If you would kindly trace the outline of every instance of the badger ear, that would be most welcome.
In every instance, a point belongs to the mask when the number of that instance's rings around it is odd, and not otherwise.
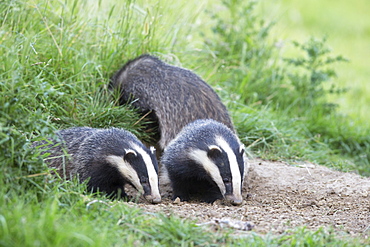
[[[137,155],[136,151],[135,151],[131,149],[125,149],[125,152],[124,159],[126,159],[134,156],[135,158]]]
[[[152,146],[150,148],[150,152],[155,155],[156,153],[156,148]]]
[[[245,148],[244,144],[241,144],[239,148],[239,152],[242,156],[245,152]]]
[[[218,146],[214,145],[210,145],[209,147],[208,145],[208,151],[207,153],[208,157],[213,158],[222,153],[222,151]]]

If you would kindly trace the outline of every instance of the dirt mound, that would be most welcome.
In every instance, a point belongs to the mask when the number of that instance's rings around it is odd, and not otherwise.
[[[187,203],[183,202],[174,203],[170,200],[171,190],[167,181],[162,181],[160,190],[164,201],[158,205],[151,205],[144,203],[137,204],[146,211],[153,212],[161,212],[167,214],[174,214],[178,216],[195,220],[199,223],[209,222],[215,219],[226,219],[251,222],[255,226],[253,230],[258,233],[265,233],[269,232],[278,233],[299,226],[306,226],[310,229],[316,229],[322,226],[326,227],[330,226],[339,231],[345,231],[349,233],[366,237],[370,235],[370,178],[364,178],[356,174],[334,171],[326,167],[309,164],[294,166],[285,163],[256,160],[252,160],[249,174],[243,189],[243,196],[245,200],[242,206],[235,206],[227,205],[223,202],[217,201],[213,204],[209,204],[193,202]]]

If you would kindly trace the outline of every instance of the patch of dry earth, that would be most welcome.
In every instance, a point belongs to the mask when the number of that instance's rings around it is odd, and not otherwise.
[[[274,162],[258,160],[252,160],[250,171],[243,189],[243,196],[245,200],[242,206],[233,206],[217,201],[213,204],[209,204],[194,202],[186,202],[174,203],[170,200],[171,194],[170,186],[166,181],[162,181],[160,186],[163,202],[157,205],[143,203],[135,204],[147,211],[152,212],[161,212],[167,214],[174,214],[184,218],[194,219],[200,223],[208,222],[217,219],[226,219],[248,221],[255,225],[253,231],[264,234],[268,232],[281,233],[288,229],[306,225],[308,229],[317,229],[321,226],[327,227],[331,226],[339,231],[344,231],[354,235],[360,235],[366,238],[370,235],[370,178],[365,178],[356,174],[339,172],[319,165],[307,164],[295,166],[280,162]]]

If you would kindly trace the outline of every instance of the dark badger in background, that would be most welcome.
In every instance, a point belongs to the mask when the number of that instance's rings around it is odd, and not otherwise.
[[[82,182],[88,179],[87,185],[89,190],[104,192],[113,197],[126,197],[127,195],[124,190],[125,184],[130,184],[144,195],[145,199],[152,203],[159,203],[161,199],[158,182],[158,166],[154,148],[147,149],[131,132],[125,130],[116,128],[104,129],[98,129],[86,127],[77,127],[68,129],[61,130],[56,133],[60,140],[52,140],[36,142],[32,145],[40,150],[44,153],[51,153],[45,160],[48,165],[53,168],[63,177],[70,179],[76,176]]]
[[[120,104],[131,102],[133,106],[141,110],[143,114],[150,113],[149,115],[153,120],[157,122],[159,129],[159,148],[163,150],[167,145],[182,129],[186,125],[198,119],[213,119],[224,124],[234,132],[234,127],[230,118],[227,110],[221,101],[219,97],[210,86],[194,73],[188,70],[170,65],[163,62],[157,58],[149,55],[143,55],[126,63],[111,79],[109,88],[113,90],[120,90]]]
[[[225,199],[234,205],[239,205],[243,203],[242,192],[242,187],[245,171],[247,167],[246,159],[244,151],[244,145],[240,142],[238,138],[228,127],[221,123],[211,120],[197,120],[187,125],[179,134],[175,139],[171,141],[165,149],[161,161],[162,165],[165,167],[169,177],[173,191],[173,199],[179,198],[183,201],[191,200],[191,196],[197,197],[203,201],[211,203],[218,199]]]

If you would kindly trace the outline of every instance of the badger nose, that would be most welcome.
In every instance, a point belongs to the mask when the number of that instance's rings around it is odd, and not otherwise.
[[[237,206],[242,204],[243,200],[243,199],[241,196],[240,198],[236,197],[233,195],[226,195],[226,200],[228,200],[232,205]]]
[[[152,201],[153,204],[157,204],[161,202],[161,198],[159,197],[155,198],[153,198]]]
[[[147,196],[144,196],[146,200],[154,204],[157,204],[161,202],[161,197],[159,196],[145,195]]]
[[[234,199],[236,200],[231,200],[231,204],[235,206],[241,205],[243,201],[242,199]]]

